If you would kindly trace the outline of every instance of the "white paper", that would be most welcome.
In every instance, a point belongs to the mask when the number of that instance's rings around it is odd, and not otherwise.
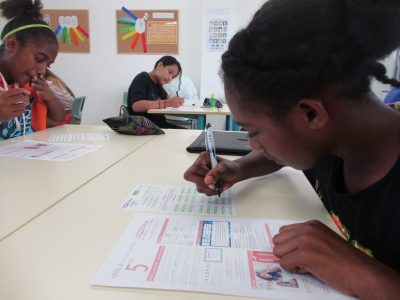
[[[95,151],[104,146],[100,145],[74,144],[65,144],[51,143],[29,140],[27,140],[19,143],[10,144],[0,148],[0,156],[25,158],[41,160],[52,161],[69,161],[80,157],[87,154]]]
[[[161,110],[168,111],[182,111],[195,112],[199,112],[203,111],[200,107],[192,106],[187,106],[183,105],[185,106],[175,107],[168,107]]]
[[[231,295],[285,299],[352,299],[328,287],[314,276],[289,273],[280,267],[279,261],[272,253],[272,238],[282,225],[292,223],[288,221],[240,219],[205,218],[190,216],[137,214],[133,219],[101,268],[92,281],[92,285],[162,289],[171,289],[226,294]]]
[[[49,138],[48,142],[62,142],[81,141],[102,141],[110,139],[108,134],[103,132],[98,132],[100,133],[80,133],[52,134]]]
[[[203,194],[198,193],[194,185],[190,186],[178,186],[158,185],[140,184],[130,194],[121,206],[122,210],[146,211],[169,212],[185,214],[215,215],[224,216],[235,216],[234,196],[232,190],[228,190],[222,193],[221,197],[215,196],[209,197]]]
[[[202,105],[202,102],[200,100],[196,99],[185,99],[183,105],[183,107],[189,108],[193,108],[198,107]]]

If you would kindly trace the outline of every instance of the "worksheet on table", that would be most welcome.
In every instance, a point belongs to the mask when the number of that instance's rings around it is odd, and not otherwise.
[[[66,143],[64,142],[81,141],[100,141],[109,140],[109,136],[107,133],[101,132],[97,132],[99,133],[64,133],[52,134],[49,138],[48,142],[61,142]]]
[[[121,206],[121,210],[165,212],[207,215],[230,216],[235,216],[234,194],[232,190],[228,190],[223,192],[220,197],[218,195],[209,197],[197,191],[195,185],[187,186],[175,186],[163,185],[141,184],[136,187],[128,196]]]
[[[80,157],[87,154],[95,151],[103,147],[102,145],[75,144],[55,143],[49,143],[31,140],[27,140],[22,142],[7,145],[3,147],[0,147],[0,156],[25,158],[41,160],[52,161],[69,161]]]
[[[136,214],[107,259],[92,281],[93,285],[116,287],[144,288],[192,291],[244,296],[283,299],[353,299],[334,290],[312,275],[293,274],[280,267],[278,258],[273,255],[272,237],[278,233],[280,226],[295,222],[276,220],[243,219],[151,214]]]

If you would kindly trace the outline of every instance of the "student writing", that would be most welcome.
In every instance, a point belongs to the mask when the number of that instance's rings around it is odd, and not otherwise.
[[[244,179],[274,172],[286,165],[303,171],[342,233],[344,240],[317,220],[284,226],[274,238],[274,254],[280,258],[281,265],[287,270],[298,273],[311,273],[344,293],[364,299],[400,299],[400,113],[380,101],[370,90],[370,79],[374,77],[384,82],[388,80],[382,65],[376,62],[400,46],[400,5],[398,1],[348,0],[269,0],[257,11],[249,25],[234,36],[222,58],[222,73],[227,103],[237,123],[247,129],[253,152],[235,161],[219,158],[217,166],[211,170],[208,153],[203,153],[185,173],[185,178],[196,183],[198,190],[209,195],[215,194],[215,182],[220,181],[225,189]]]
[[[184,99],[178,96],[168,99],[166,91],[163,89],[163,85],[168,83],[173,79],[179,76],[182,71],[180,63],[173,56],[163,56],[156,62],[153,70],[149,72],[143,72],[137,75],[133,80],[128,91],[128,110],[130,114],[143,116],[149,119],[161,128],[181,128],[179,127],[168,123],[164,115],[154,114],[148,114],[146,110],[170,107],[178,107],[183,105]]]

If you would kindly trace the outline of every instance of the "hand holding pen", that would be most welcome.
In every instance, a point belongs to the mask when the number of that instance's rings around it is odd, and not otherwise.
[[[184,102],[184,99],[180,97],[176,96],[172,98],[166,100],[167,102],[166,107],[171,107],[176,108],[182,106]]]
[[[184,173],[184,178],[188,181],[195,183],[198,192],[206,194],[208,197],[216,194],[215,182],[220,182],[222,188],[222,192],[228,189],[241,180],[240,175],[240,164],[235,160],[231,160],[220,157],[217,156],[217,164],[215,168],[210,169],[211,163],[209,153],[205,151],[200,154],[196,160]]]
[[[214,169],[216,167],[217,163],[217,157],[214,139],[212,128],[210,124],[211,123],[207,123],[205,130],[205,140],[206,148],[209,154],[211,163],[211,167]],[[222,190],[221,182],[217,181],[215,184],[215,189],[218,194],[219,198],[221,196]]]
[[[29,103],[29,96],[31,93],[27,90],[23,88],[15,88],[5,91],[0,91],[0,121],[7,121],[19,116],[23,114],[25,110],[25,106]]]

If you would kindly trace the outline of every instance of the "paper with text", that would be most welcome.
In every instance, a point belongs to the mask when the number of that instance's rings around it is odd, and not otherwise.
[[[121,210],[148,211],[157,211],[178,213],[185,214],[215,215],[224,216],[235,216],[234,196],[232,190],[228,190],[222,193],[221,197],[215,196],[209,197],[203,194],[199,193],[194,185],[190,186],[179,186],[157,185],[141,184],[134,189],[121,206]]]
[[[294,222],[271,220],[212,218],[191,216],[136,214],[107,259],[92,281],[92,285],[122,287],[182,290],[254,297],[264,297],[280,299],[352,299],[334,290],[313,276],[288,273],[279,264],[279,259],[272,254],[272,238],[278,231],[281,226]]]
[[[25,158],[41,160],[52,161],[69,161],[80,157],[87,154],[95,151],[104,146],[100,145],[74,144],[69,144],[49,143],[37,141],[29,140],[21,142],[7,145],[3,147],[0,147],[0,156]]]
[[[63,133],[56,134],[52,134],[49,138],[48,142],[62,142],[83,141],[102,141],[110,139],[108,134],[103,132],[98,132],[100,133],[69,133],[61,134]]]

